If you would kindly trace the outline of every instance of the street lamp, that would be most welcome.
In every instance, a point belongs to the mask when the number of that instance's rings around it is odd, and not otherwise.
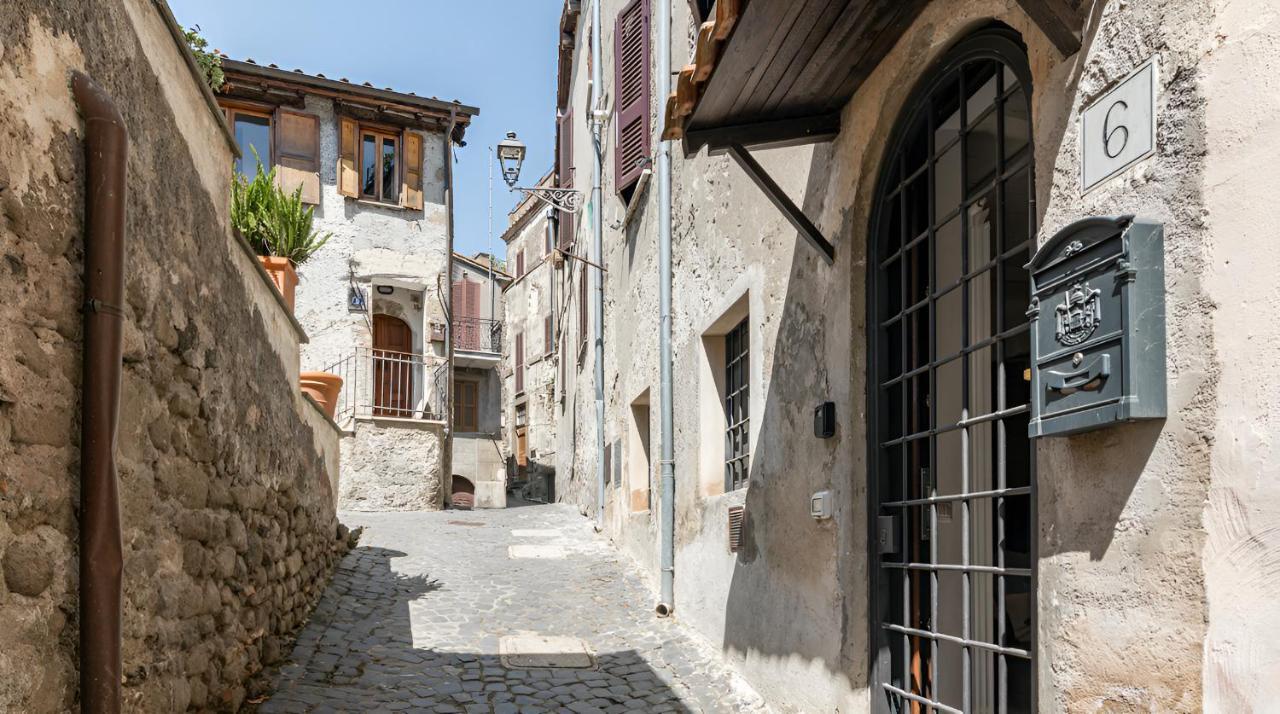
[[[527,148],[517,137],[516,132],[507,132],[506,138],[498,143],[496,151],[504,182],[512,189],[533,196],[554,208],[571,213],[577,213],[581,206],[583,197],[583,192],[569,188],[553,187],[549,188],[516,186]]]

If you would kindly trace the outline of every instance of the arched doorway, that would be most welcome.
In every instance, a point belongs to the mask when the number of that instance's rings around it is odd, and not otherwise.
[[[450,496],[450,504],[453,508],[463,510],[470,510],[474,507],[475,499],[475,486],[470,480],[462,476],[454,474],[451,479]]]
[[[386,416],[407,418],[413,416],[414,376],[414,362],[412,332],[407,323],[400,319],[386,314],[374,314],[373,319],[373,365],[374,397],[373,412],[374,416]]]
[[[878,187],[869,264],[869,440],[873,518],[873,665],[878,711],[1023,712],[1035,709],[1034,464],[1027,433],[1029,393],[1028,277],[1025,268],[1034,240],[1034,173],[1030,121],[1031,79],[1025,49],[1016,34],[1005,28],[980,31],[960,42],[926,75],[899,119]]]

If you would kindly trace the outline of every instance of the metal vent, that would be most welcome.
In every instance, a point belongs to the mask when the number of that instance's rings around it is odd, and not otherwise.
[[[744,507],[740,506],[736,506],[728,508],[728,540],[729,552],[734,553],[739,552],[742,543],[743,525],[745,514]]]

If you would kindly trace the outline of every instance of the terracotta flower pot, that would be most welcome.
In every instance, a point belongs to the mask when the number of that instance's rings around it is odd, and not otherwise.
[[[298,281],[297,273],[289,259],[271,256],[259,256],[259,260],[272,279],[283,298],[290,311],[293,312],[295,301],[295,292]]]
[[[325,372],[301,372],[300,377],[300,386],[302,391],[311,396],[331,419],[334,417],[337,401],[343,382],[340,376]]]

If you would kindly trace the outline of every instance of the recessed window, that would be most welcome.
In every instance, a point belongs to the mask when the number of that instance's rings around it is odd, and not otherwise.
[[[399,203],[399,139],[394,135],[363,129],[361,134],[360,153],[361,179],[360,192],[362,198],[387,203]]]
[[[750,460],[749,429],[750,418],[749,399],[749,335],[748,318],[743,318],[725,337],[725,360],[724,369],[726,434],[725,439],[725,490],[735,490],[746,486],[749,480]]]
[[[479,386],[478,382],[469,380],[455,380],[454,418],[456,431],[464,433],[478,431],[478,396]]]
[[[272,165],[272,147],[271,143],[272,127],[270,115],[241,109],[229,109],[228,113],[233,127],[236,142],[242,154],[235,162],[235,171],[244,176],[252,178],[255,174],[259,160],[265,171],[269,171]]]

